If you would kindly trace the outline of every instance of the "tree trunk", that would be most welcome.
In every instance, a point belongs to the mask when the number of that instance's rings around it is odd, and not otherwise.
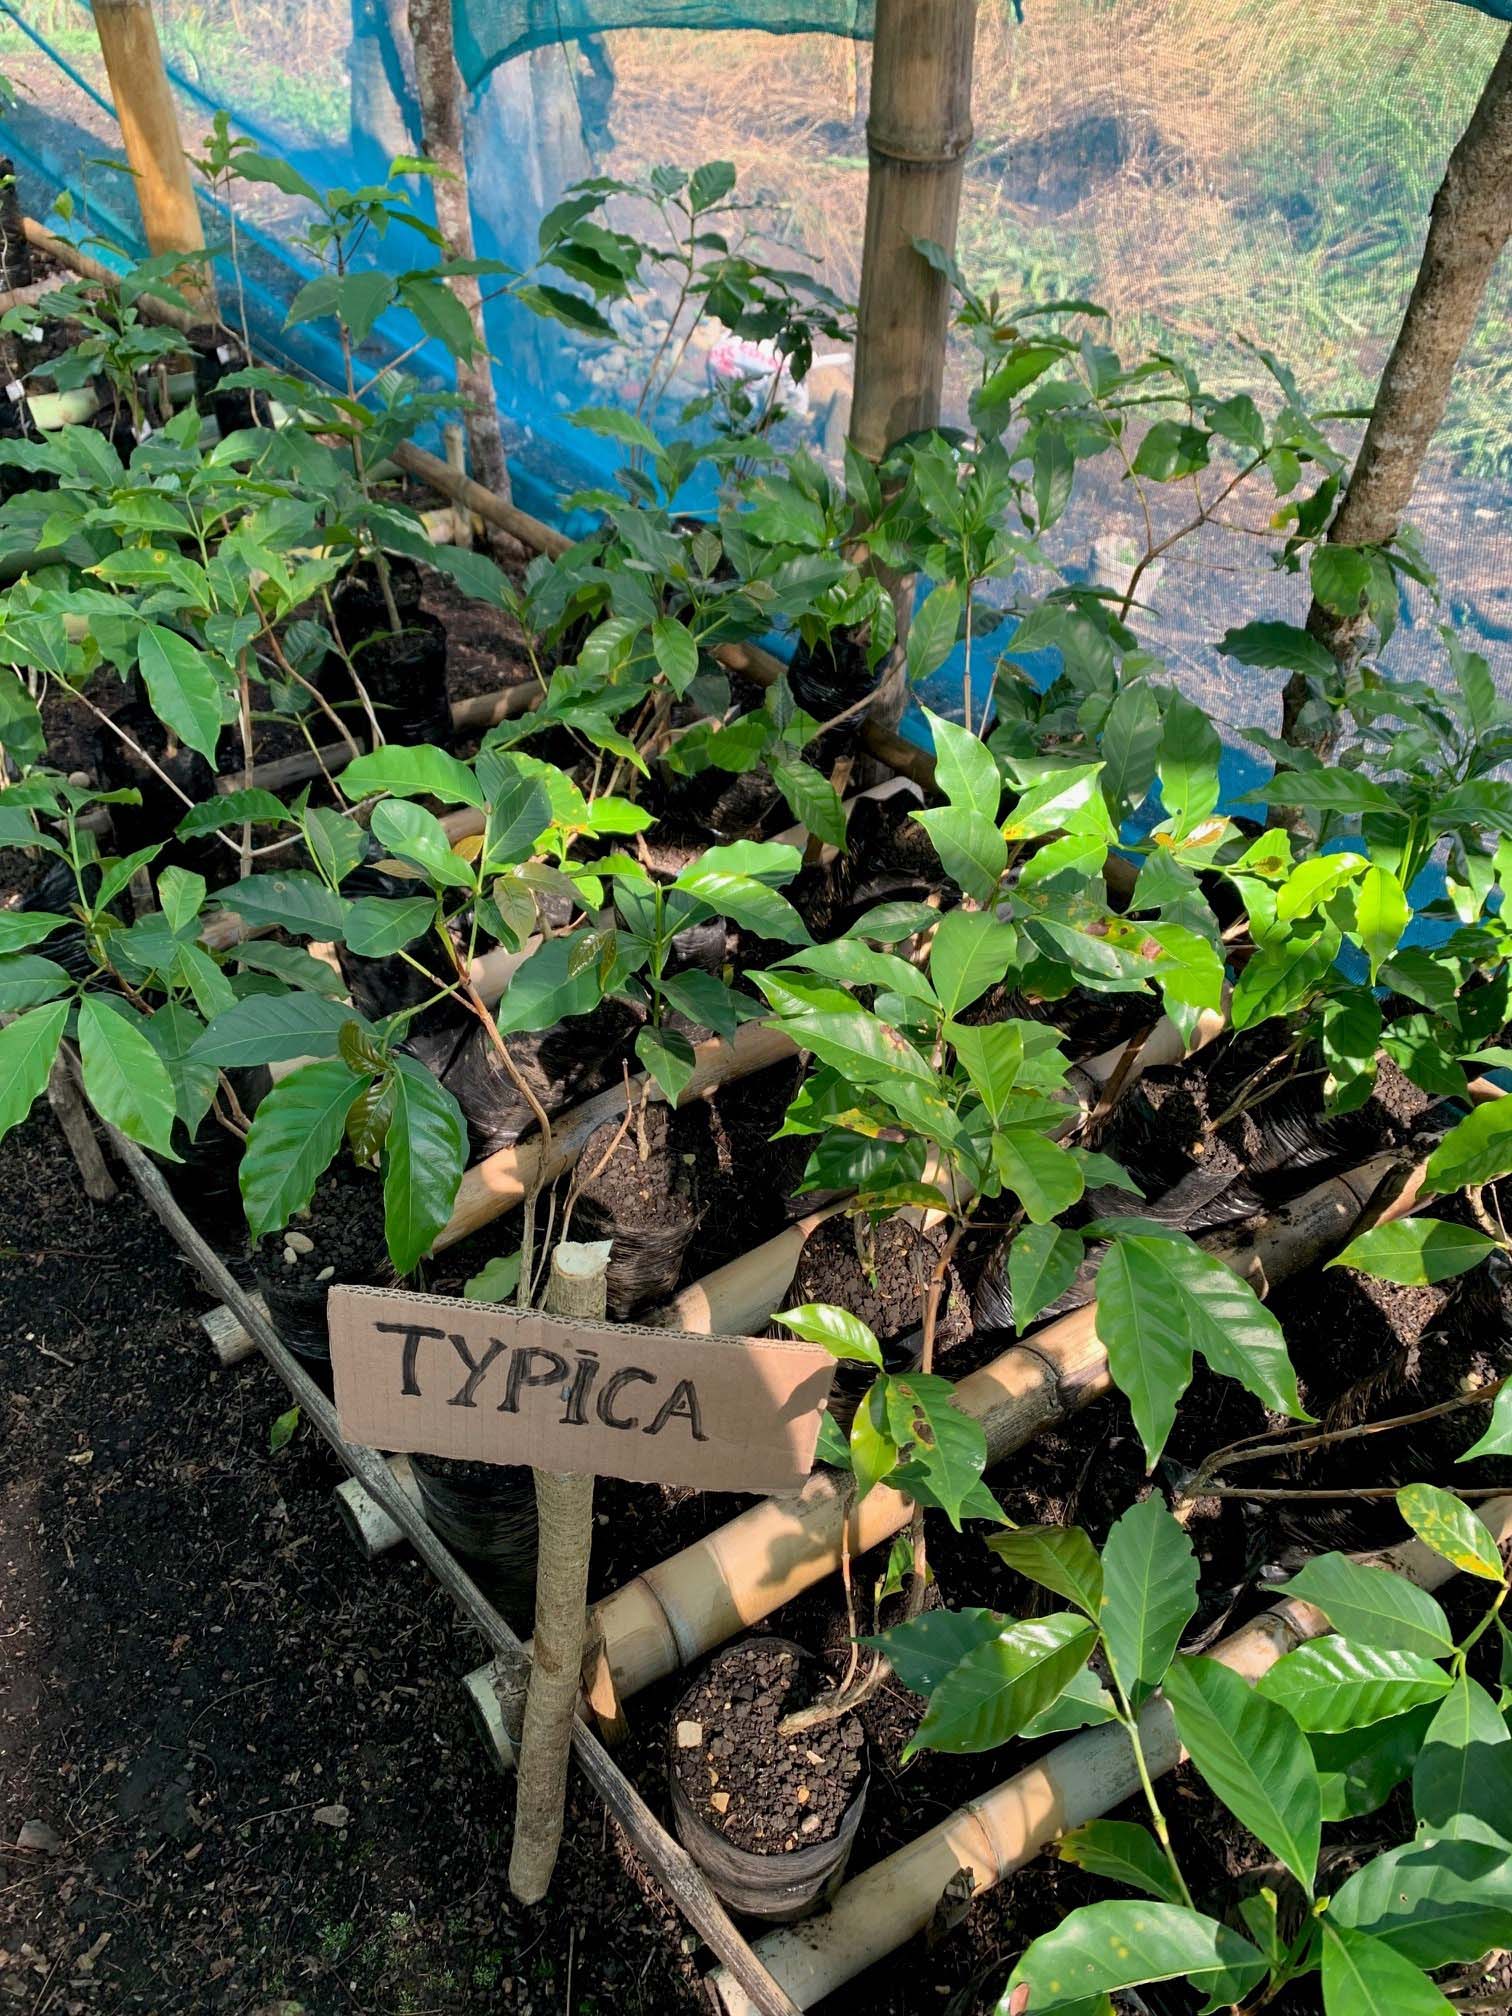
[[[572,1727],[580,1691],[586,1635],[586,1600],[593,1519],[593,1477],[538,1471],[534,1473],[539,1519],[535,1630],[518,1770],[519,1781],[509,1879],[512,1892],[523,1903],[537,1903],[549,1889],[561,1840]],[[548,1312],[592,1321],[604,1320],[609,1242],[563,1243],[553,1251],[546,1301]]]
[[[859,453],[876,462],[898,438],[938,423],[951,310],[949,281],[914,248],[920,237],[954,250],[965,156],[972,136],[971,99],[977,0],[878,0],[867,127],[869,174],[850,438]],[[903,647],[912,600],[913,581],[884,577],[898,613],[899,641],[870,710],[872,719],[894,724],[904,706]]]
[[[443,172],[432,181],[437,225],[445,239],[448,258],[468,261],[476,257],[465,149],[462,86],[455,62],[451,0],[409,0],[409,26],[414,49],[425,153]],[[457,389],[466,402],[464,413],[471,469],[475,479],[508,501],[511,494],[491,365],[487,349],[480,282],[474,275],[456,275],[448,283],[469,314],[477,347],[471,360],[457,362]]]
[[[1421,265],[1396,342],[1389,357],[1345,497],[1329,530],[1329,542],[1353,547],[1386,545],[1398,532],[1430,444],[1445,412],[1456,366],[1473,329],[1491,273],[1512,232],[1512,38],[1509,34],[1435,197]],[[1369,619],[1339,617],[1313,602],[1307,626],[1347,668],[1362,649]],[[1284,691],[1282,733],[1288,742],[1305,740],[1300,719],[1309,694],[1306,675],[1293,673]]]

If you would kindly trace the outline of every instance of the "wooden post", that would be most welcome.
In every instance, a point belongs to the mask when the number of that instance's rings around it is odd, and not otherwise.
[[[593,1477],[541,1471],[534,1472],[539,1521],[535,1632],[518,1768],[518,1792],[509,1877],[511,1890],[520,1901],[533,1905],[546,1895],[553,1874],[563,1827],[567,1769],[580,1686],[587,1625],[586,1599],[593,1518]],[[561,1243],[553,1251],[545,1307],[554,1314],[601,1322],[605,1317],[609,1242]]]
[[[949,282],[914,247],[920,238],[954,249],[965,157],[972,136],[971,97],[977,0],[878,0],[868,122],[869,175],[850,438],[857,451],[875,463],[897,439],[938,422],[951,308]],[[871,709],[872,720],[896,722],[905,697],[901,644],[912,599],[912,580],[887,580],[898,612],[900,642]]]
[[[150,0],[93,0],[93,11],[111,92],[151,254],[200,252],[204,249],[202,224],[179,129],[176,106],[169,85]],[[209,278],[201,266],[184,292],[208,302],[214,298]]]

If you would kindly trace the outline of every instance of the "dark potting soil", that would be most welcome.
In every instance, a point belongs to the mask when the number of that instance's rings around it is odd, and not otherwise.
[[[676,1705],[672,1728],[671,1764],[690,1803],[705,1823],[735,1846],[755,1853],[780,1854],[829,1841],[836,1833],[864,1772],[865,1733],[853,1714],[790,1737],[780,1733],[783,1717],[810,1704],[823,1691],[814,1684],[822,1668],[759,1636],[720,1654]]]
[[[0,2008],[33,2016],[354,2016],[363,2011],[555,2016],[571,1973],[573,2006],[644,2016],[707,2016],[681,1925],[576,1773],[569,1784],[568,1825],[552,1899],[526,1911],[506,1889],[512,1788],[486,1764],[459,1681],[486,1656],[481,1642],[407,1551],[368,1564],[354,1550],[330,1502],[342,1471],[307,1427],[270,1455],[268,1427],[289,1405],[284,1387],[260,1360],[219,1370],[196,1321],[209,1299],[127,1179],[113,1204],[89,1205],[46,1104],[0,1147]],[[42,1820],[59,1838],[55,1853],[10,1848],[27,1819]]]
[[[375,1171],[360,1169],[344,1151],[317,1185],[307,1213],[297,1214],[282,1233],[269,1234],[253,1251],[260,1270],[282,1285],[311,1289],[323,1280],[378,1285],[385,1273],[392,1282],[392,1270],[387,1266],[382,1183]]]
[[[922,1324],[924,1296],[941,1254],[942,1237],[895,1218],[873,1228],[842,1216],[827,1220],[805,1243],[787,1300],[791,1306],[824,1302],[844,1308],[863,1321],[885,1346],[915,1334]],[[954,1265],[949,1268],[936,1326],[935,1347],[937,1355],[970,1336],[972,1327],[969,1303]]]

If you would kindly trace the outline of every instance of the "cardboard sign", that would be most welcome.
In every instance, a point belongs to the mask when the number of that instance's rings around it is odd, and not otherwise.
[[[598,1324],[450,1298],[335,1285],[327,1302],[336,1407],[342,1431],[350,1440],[380,1449],[721,1490],[766,1492],[796,1489],[808,1475],[837,1362],[823,1348],[795,1341],[699,1336],[622,1324]]]

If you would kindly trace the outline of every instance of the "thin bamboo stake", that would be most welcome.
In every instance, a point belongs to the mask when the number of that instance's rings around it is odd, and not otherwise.
[[[49,1075],[47,1097],[78,1169],[86,1195],[92,1202],[109,1203],[118,1195],[117,1185],[110,1173],[92,1126],[77,1084],[65,1062],[60,1058]]]
[[[110,1140],[146,1201],[199,1272],[208,1289],[230,1306],[298,1403],[302,1415],[406,1537],[434,1578],[477,1628],[514,1687],[525,1685],[528,1664],[520,1641],[398,1486],[382,1456],[343,1437],[333,1404],[284,1345],[259,1306],[239,1284],[179,1208],[160,1172],[136,1145],[110,1127]],[[748,1988],[759,2016],[800,2016],[796,2004],[767,1975],[692,1859],[671,1836],[581,1718],[573,1723],[573,1745],[580,1767],[609,1812],[622,1824],[681,1913]]]
[[[533,1472],[539,1524],[535,1618],[531,1669],[518,1762],[519,1781],[509,1876],[512,1893],[523,1903],[534,1904],[547,1895],[560,1846],[572,1728],[580,1690],[587,1620],[586,1602],[593,1522],[594,1476],[538,1471]],[[558,1244],[552,1254],[545,1307],[556,1315],[601,1322],[605,1318],[610,1241]]]
[[[204,236],[150,0],[93,0],[94,18],[127,159],[131,169],[149,249],[154,254],[203,252]],[[213,288],[201,264],[179,290],[213,309]]]
[[[970,1877],[974,1897],[994,1887],[1068,1830],[1107,1813],[1142,1790],[1132,1748],[1123,1729],[1112,1723],[1073,1737],[843,1886],[821,1916],[765,1934],[755,1942],[755,1952],[798,2004],[806,2010],[927,1927],[951,1883]],[[1330,1629],[1320,1611],[1289,1597],[1220,1642],[1211,1655],[1252,1683],[1287,1653]],[[1156,1694],[1139,1715],[1140,1742],[1152,1778],[1167,1774],[1185,1757],[1165,1697]],[[1458,1571],[1445,1559],[1414,1539],[1388,1551],[1356,1558],[1395,1570],[1425,1590],[1439,1588]],[[712,1977],[723,2016],[753,2016],[754,2005],[722,1968]],[[1485,1503],[1479,1514],[1501,1546],[1512,1537],[1512,1496]]]

